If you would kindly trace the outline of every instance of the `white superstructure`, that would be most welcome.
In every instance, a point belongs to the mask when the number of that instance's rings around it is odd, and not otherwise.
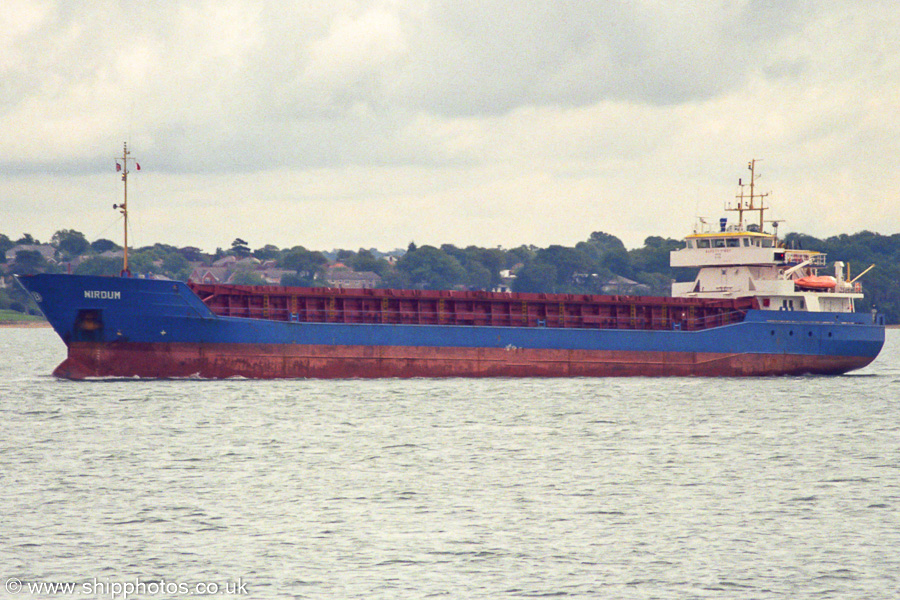
[[[700,269],[694,282],[673,283],[672,296],[679,297],[730,298],[757,296],[760,309],[837,312],[854,312],[854,299],[863,297],[859,284],[844,277],[844,262],[834,262],[834,276],[820,276],[817,271],[826,265],[826,255],[820,252],[784,248],[776,234],[764,232],[764,195],[754,194],[755,161],[750,161],[750,196],[743,195],[743,184],[736,204],[725,208],[739,213],[738,223],[729,225],[726,219],[720,219],[719,231],[710,231],[704,226],[685,238],[686,248],[670,252],[671,267],[691,267]],[[759,212],[759,224],[744,222],[744,212]]]

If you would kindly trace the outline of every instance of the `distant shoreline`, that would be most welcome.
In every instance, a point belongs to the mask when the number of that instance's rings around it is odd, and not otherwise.
[[[0,328],[43,328],[50,327],[49,322],[45,321],[0,321]]]

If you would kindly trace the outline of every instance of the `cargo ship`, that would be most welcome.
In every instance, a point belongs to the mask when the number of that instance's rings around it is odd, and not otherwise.
[[[121,277],[42,274],[18,277],[68,348],[68,356],[53,373],[70,380],[96,377],[203,378],[570,377],[645,376],[755,376],[845,373],[872,363],[884,345],[884,316],[855,312],[854,301],[863,297],[858,278],[850,280],[842,262],[833,263],[834,275],[819,275],[827,257],[819,252],[785,248],[776,234],[764,230],[765,194],[754,194],[754,161],[747,196],[743,184],[737,202],[725,208],[739,213],[735,224],[722,218],[715,229],[702,222],[685,239],[685,247],[671,252],[671,266],[698,268],[694,281],[673,284],[672,297],[371,289],[311,288],[190,283],[130,277],[126,268]],[[749,222],[744,215],[757,213],[759,222]]]

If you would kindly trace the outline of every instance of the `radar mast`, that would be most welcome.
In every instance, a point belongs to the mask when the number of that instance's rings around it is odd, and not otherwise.
[[[739,228],[743,230],[744,226],[744,212],[759,212],[759,232],[763,232],[764,224],[764,212],[768,208],[765,204],[765,199],[769,194],[768,192],[760,194],[755,193],[755,186],[756,180],[760,177],[755,174],[755,164],[758,159],[753,159],[747,164],[750,171],[750,179],[749,184],[744,184],[740,178],[739,181],[740,192],[736,197],[737,201],[736,206],[727,205],[725,208],[726,211],[738,212]],[[745,195],[745,187],[749,187],[749,195]]]

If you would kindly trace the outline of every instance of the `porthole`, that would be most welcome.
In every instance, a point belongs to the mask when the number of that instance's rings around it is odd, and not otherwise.
[[[795,333],[791,330],[790,332],[789,330],[789,336],[793,336],[794,334]]]

